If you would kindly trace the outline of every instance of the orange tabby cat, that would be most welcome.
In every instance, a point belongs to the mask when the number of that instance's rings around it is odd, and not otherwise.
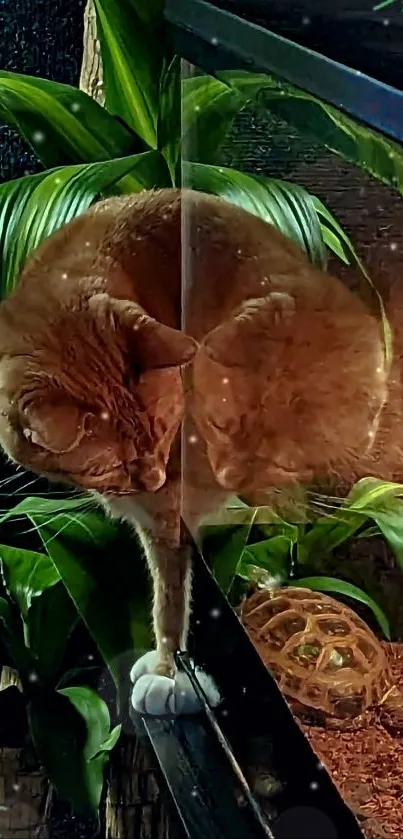
[[[140,658],[132,670],[134,708],[151,713],[193,711],[199,707],[191,688],[175,674],[174,651],[186,647],[190,594],[190,573],[187,552],[178,545],[181,490],[180,428],[187,390],[189,409],[185,427],[183,513],[194,531],[202,514],[223,500],[231,490],[246,491],[320,475],[331,469],[350,471],[372,441],[386,393],[381,336],[378,323],[339,281],[313,268],[301,251],[271,226],[221,199],[200,193],[168,189],[102,201],[44,242],[25,267],[18,287],[0,307],[0,443],[12,459],[39,474],[93,492],[109,512],[130,522],[141,536],[153,580],[156,651]],[[203,683],[211,702],[219,701],[215,686],[203,675]]]

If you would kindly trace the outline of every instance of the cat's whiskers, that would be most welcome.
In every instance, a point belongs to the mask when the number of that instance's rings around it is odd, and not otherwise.
[[[21,470],[16,474],[14,474],[1,480],[0,481],[0,493],[2,488],[3,487],[23,477],[25,470]]]

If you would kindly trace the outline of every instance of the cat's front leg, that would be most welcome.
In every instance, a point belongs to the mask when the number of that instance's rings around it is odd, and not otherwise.
[[[188,546],[172,546],[166,543],[153,541],[141,532],[140,537],[144,547],[153,582],[154,597],[153,622],[156,645],[156,649],[142,656],[134,665],[131,671],[131,679],[133,683],[132,704],[137,712],[155,715],[174,715],[198,713],[201,709],[201,703],[185,673],[177,671],[175,663],[175,652],[186,650],[187,642],[191,594],[191,558]],[[220,699],[218,691],[212,679],[199,668],[195,668],[195,674],[205,693],[210,704],[217,705]]]

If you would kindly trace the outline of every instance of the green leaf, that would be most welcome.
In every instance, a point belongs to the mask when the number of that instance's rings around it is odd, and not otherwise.
[[[338,243],[331,249],[347,263],[350,261],[347,255],[352,257],[359,269],[362,277],[364,278],[366,286],[364,293],[369,291],[376,308],[376,314],[380,313],[382,321],[384,342],[385,359],[387,370],[391,366],[393,358],[393,337],[391,328],[386,313],[382,296],[373,282],[363,263],[359,257],[350,239],[335,218],[318,198],[314,197],[313,200],[318,217],[322,220],[322,231],[324,240],[330,248],[332,241]]]
[[[373,512],[372,516],[388,544],[392,549],[400,566],[403,570],[403,505],[402,500],[397,500],[390,502],[385,510],[380,509]]]
[[[27,682],[29,675],[36,671],[36,662],[30,651],[26,646],[24,642],[22,623],[18,619],[5,598],[0,597],[0,633],[2,640],[6,647],[22,680]]]
[[[369,477],[360,480],[353,486],[348,495],[346,501],[346,505],[351,509],[356,510],[360,510],[367,514],[369,510],[373,510],[377,507],[382,507],[396,497],[403,495],[403,484],[384,481],[373,477]]]
[[[371,597],[358,587],[352,584],[336,578],[320,576],[297,579],[292,585],[325,592],[332,592],[347,596],[364,604],[370,608],[374,615],[386,638],[390,641],[391,635],[390,625],[387,618],[384,613],[378,605]]]
[[[310,530],[300,536],[297,547],[298,562],[302,565],[309,563],[320,569],[326,562],[326,557],[337,547],[349,540],[366,522],[368,518],[364,511],[356,512],[344,507],[330,515],[317,519]]]
[[[66,691],[78,690],[72,688],[61,691],[41,691],[28,703],[27,711],[30,730],[36,753],[50,781],[55,787],[60,797],[68,801],[76,811],[85,815],[93,815],[97,813],[103,788],[103,775],[105,764],[105,755],[93,761],[86,758],[89,742],[96,742],[96,736],[102,725],[105,714],[104,707],[100,708],[97,695],[94,701],[80,702]],[[90,690],[81,687],[81,691]]]
[[[130,131],[85,93],[71,86],[40,78],[4,71],[0,71],[0,120],[15,129],[31,146],[42,163],[48,168],[63,165],[94,162],[117,157],[144,150]]]
[[[171,62],[164,65],[160,81],[159,104],[159,109],[157,127],[157,137],[158,147],[167,162],[173,185],[180,186],[181,174],[181,89],[180,85],[181,67],[181,59],[175,55]]]
[[[61,581],[45,591],[33,601],[26,620],[26,637],[29,647],[36,659],[36,669],[41,683],[51,686],[55,685],[60,674],[70,636],[79,619],[75,606]]]
[[[121,733],[122,727],[120,723],[111,731],[110,735],[106,739],[99,747],[98,751],[92,756],[91,756],[90,760],[94,760],[98,758],[103,753],[112,751],[116,745],[119,739]]]
[[[266,585],[276,576],[282,583],[287,580],[289,573],[290,559],[293,542],[289,537],[282,535],[277,535],[269,539],[249,545],[244,551],[236,570],[237,575],[247,579],[254,579],[256,582],[256,576],[260,570],[266,571]]]
[[[303,133],[307,134],[330,150],[358,166],[379,180],[403,193],[403,149],[398,143],[341,112],[331,105],[302,90],[269,75],[261,74],[250,74],[246,71],[227,71],[217,73],[218,78],[236,89],[245,90],[245,84],[256,94],[259,88],[262,93],[261,101],[267,109],[294,126]],[[245,75],[250,75],[249,82],[245,81]]]
[[[164,0],[147,0],[147,3],[142,0],[124,0],[125,3],[132,7],[136,14],[143,23],[151,31],[159,27],[163,16],[164,8]]]
[[[298,185],[247,174],[232,169],[195,163],[185,162],[183,166],[183,175],[184,185],[203,191],[216,194],[272,224],[297,243],[308,255],[312,262],[316,262],[323,266],[326,262],[326,254],[321,232],[321,228],[311,195]]]
[[[97,17],[97,32],[100,43],[103,67],[103,76],[105,96],[105,105],[108,111],[119,116],[152,148],[157,148],[157,129],[159,85],[164,51],[164,32],[162,28],[163,18],[156,14],[152,20],[148,19],[138,3],[126,1],[117,3],[113,0],[94,0]]]
[[[61,689],[58,692],[69,699],[85,722],[87,730],[87,738],[83,754],[84,758],[88,761],[93,759],[95,755],[102,751],[108,751],[104,747],[105,742],[112,737],[110,730],[110,716],[107,704],[94,690],[86,686],[75,686]],[[117,742],[116,729],[112,733],[116,743]]]
[[[3,575],[7,590],[10,595],[19,606],[23,619],[26,620],[33,598],[37,598],[47,589],[55,585],[60,579],[58,572],[47,556],[41,553],[5,545],[0,545],[0,558],[2,563]]]
[[[227,594],[230,590],[234,579],[236,575],[239,562],[249,538],[252,524],[248,524],[231,529],[227,528],[224,539],[221,539],[220,547],[214,551],[212,563],[212,571],[217,582],[223,592]]]
[[[0,292],[3,297],[17,284],[20,272],[28,257],[43,239],[55,232],[58,228],[86,210],[104,191],[114,187],[116,192],[134,192],[157,185],[161,186],[169,175],[163,157],[156,152],[149,152],[144,154],[98,163],[60,168],[41,174],[22,178],[0,185],[0,235],[1,277]]]
[[[37,529],[45,548],[72,600],[94,639],[118,689],[127,681],[127,668],[134,659],[152,646],[149,623],[149,590],[144,561],[137,543],[121,525],[105,517],[102,513],[81,509],[77,500],[63,502],[65,512],[60,513],[60,502],[36,498],[27,498],[2,518],[25,514]]]
[[[229,132],[236,115],[246,103],[247,99],[239,90],[229,87],[217,79],[207,75],[186,78],[182,80],[182,153],[185,160],[201,163],[216,164],[219,151]]]

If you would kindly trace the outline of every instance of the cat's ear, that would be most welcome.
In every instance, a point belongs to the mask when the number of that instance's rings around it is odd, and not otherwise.
[[[63,454],[71,451],[78,446],[84,437],[92,433],[92,425],[93,415],[82,411],[79,407],[62,398],[53,397],[45,398],[26,405],[19,413],[19,423],[23,436],[33,444],[45,450],[55,454]]]
[[[295,299],[288,294],[280,292],[273,292],[265,297],[247,300],[234,315],[209,333],[203,341],[202,346],[207,355],[213,360],[226,366],[248,366],[254,347],[258,346],[262,351],[266,342],[274,340],[278,335],[291,327],[295,312]],[[259,344],[255,343],[259,337]]]
[[[133,356],[133,360],[144,370],[178,367],[185,365],[193,359],[198,347],[197,342],[192,338],[181,331],[167,326],[146,314],[138,305],[129,301],[113,298],[106,294],[97,294],[90,299],[90,307],[103,317],[107,317],[110,324],[116,332],[120,334],[125,345]]]

